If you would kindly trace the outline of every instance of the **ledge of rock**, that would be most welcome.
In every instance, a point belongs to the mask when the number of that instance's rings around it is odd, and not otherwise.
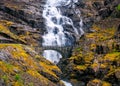
[[[5,86],[10,85],[15,85],[19,86],[28,85],[28,86],[32,84],[32,85],[37,86],[57,86],[57,84],[60,84],[60,86],[64,86],[60,80],[59,76],[61,73],[60,69],[56,66],[50,62],[46,60],[34,51],[33,48],[29,47],[25,45],[19,44],[0,44],[0,74],[1,72],[0,78],[2,82],[1,84],[5,84]],[[54,70],[58,72],[56,72],[52,71]]]

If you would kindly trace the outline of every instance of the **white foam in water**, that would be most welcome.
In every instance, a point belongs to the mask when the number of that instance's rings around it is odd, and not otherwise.
[[[45,50],[43,54],[44,57],[45,55],[46,59],[48,59],[50,61],[55,63],[55,64],[59,62],[60,58],[62,58],[61,54],[53,50]],[[57,56],[59,58],[53,58]]]
[[[68,82],[62,80],[62,81],[65,85],[66,86],[72,86],[72,84]]]
[[[60,7],[64,6],[68,6],[68,5],[70,6],[75,4],[73,3],[77,3],[79,1],[77,0],[47,0],[45,6],[44,5],[43,15],[44,19],[45,17],[46,23],[45,21],[46,27],[47,32],[43,35],[43,41],[42,46],[66,46],[71,45],[74,43],[70,40],[72,39],[68,39],[65,34],[66,33],[68,33],[69,37],[73,37],[72,36],[69,32],[65,32],[63,26],[63,25],[68,24],[66,25],[71,25],[73,29],[75,34],[80,35],[84,33],[81,26],[82,26],[82,20],[80,19],[80,28],[75,28],[74,24],[73,23],[72,19],[69,18],[69,17],[62,15],[62,14],[59,7],[62,6]],[[43,52],[43,56],[47,59],[56,64],[57,64],[62,57],[57,51],[50,50],[46,50]],[[79,15],[80,11],[78,10],[76,10],[76,11],[80,18],[80,14]],[[71,6],[73,7],[75,6]]]

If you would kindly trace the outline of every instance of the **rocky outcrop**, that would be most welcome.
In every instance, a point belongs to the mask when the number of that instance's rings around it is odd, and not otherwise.
[[[63,65],[59,65],[61,69],[63,72],[63,78],[67,77],[67,79],[69,79],[73,85],[78,86],[79,86],[77,83],[84,83],[84,84],[80,86],[99,86],[105,86],[103,85],[109,86],[113,85],[114,86],[118,86],[120,85],[119,80],[119,76],[118,76],[120,72],[119,73],[120,69],[120,58],[119,60],[120,54],[120,45],[119,43],[120,39],[116,37],[115,36],[118,31],[119,27],[119,19],[105,19],[98,23],[94,24],[92,28],[95,31],[91,33],[86,33],[79,41],[79,46],[75,48],[71,57],[63,60],[59,63]],[[112,25],[111,24],[112,21],[114,21]]]
[[[89,86],[98,86],[96,85],[101,86],[111,86],[111,84],[107,82],[102,81],[97,79],[95,79],[91,81],[86,85]]]
[[[3,86],[15,85],[16,86],[30,85],[41,86],[55,86],[59,85],[60,86],[64,86],[60,80],[60,78],[61,72],[59,68],[50,62],[46,60],[35,51],[37,46],[40,46],[39,42],[40,40],[40,32],[31,27],[27,25],[18,24],[18,23],[6,20],[0,20],[0,73],[1,71],[0,80],[0,84]]]
[[[10,24],[6,26],[9,28],[10,32],[14,34],[20,36],[17,38],[21,37],[22,41],[17,39],[16,37],[16,42],[22,43],[27,44],[34,46],[41,45],[40,43],[42,42],[39,42],[43,40],[41,38],[41,34],[43,34],[44,29],[44,25],[43,23],[44,21],[42,17],[42,1],[40,0],[33,1],[33,0],[28,1],[24,0],[21,1],[17,0],[2,0],[4,1],[0,2],[0,15],[1,23],[5,23],[8,24],[8,23]],[[5,40],[3,39],[4,43],[7,40],[11,42],[13,39],[14,38],[10,38],[10,40],[6,39]],[[6,33],[1,33],[3,38],[4,36],[3,35],[9,35],[7,33],[5,34]],[[7,38],[9,38],[8,36]],[[23,41],[24,39],[24,43]],[[24,36],[25,35],[27,36]],[[14,41],[15,43],[15,40]],[[26,43],[25,42],[26,40]]]
[[[0,84],[5,84],[5,86],[13,85],[18,86],[25,86],[29,85],[40,86],[58,86],[58,84],[60,84],[59,86],[64,86],[60,81],[59,74],[60,76],[61,72],[59,68],[53,64],[42,57],[36,52],[31,48],[27,46],[19,44],[0,44],[0,71],[1,73],[0,78],[2,82]]]
[[[78,7],[81,11],[81,17],[82,15],[84,25],[85,31],[88,31],[89,33],[89,28],[91,28],[92,24],[95,22],[97,22],[111,16],[117,17],[118,13],[116,9],[117,5],[120,3],[119,0],[96,0],[98,1],[94,0],[79,0],[79,3],[84,4],[82,6],[78,4],[75,5],[77,5],[77,9]]]
[[[0,2],[0,86],[9,86],[13,85],[14,86],[64,86],[64,84],[60,80],[60,76],[62,73],[60,69],[52,63],[43,58],[38,52],[39,52],[41,44],[42,39],[41,36],[43,33],[44,29],[44,25],[43,23],[44,21],[42,17],[42,4],[44,4],[44,1],[40,0],[2,0],[2,2]]]
[[[27,1],[23,0],[22,1],[16,0],[9,0],[9,1],[7,0],[3,0],[0,5],[1,14],[3,13],[7,15],[5,16],[9,16],[9,14],[12,18],[11,19],[12,21],[16,21],[21,23],[25,23],[29,25],[30,25],[30,26],[35,28],[35,27],[39,28],[37,27],[42,27],[43,23],[42,14],[42,0],[31,0]],[[4,18],[4,15],[3,16]]]
[[[94,0],[78,0],[78,2],[74,4],[73,3],[69,4],[71,5],[67,7],[61,7],[62,14],[71,18],[73,21],[76,28],[79,28],[80,25],[79,24],[80,18],[84,19],[83,20],[83,25],[84,31],[89,32],[91,32],[90,27],[91,29],[91,27],[95,22],[99,22],[99,21],[104,19],[110,17],[118,18],[119,17],[118,15],[120,14],[118,10],[116,8],[120,2],[118,1],[120,0],[96,0],[98,1]],[[72,33],[71,27],[69,25],[64,27],[66,28],[66,29]],[[76,8],[73,8],[74,7]]]

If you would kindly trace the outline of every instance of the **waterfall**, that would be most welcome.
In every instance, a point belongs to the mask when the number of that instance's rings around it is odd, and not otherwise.
[[[66,86],[72,86],[72,84],[68,82],[62,80],[62,81],[65,85]]]
[[[64,30],[67,29],[63,26],[67,25],[71,26],[72,29],[74,33],[75,34],[80,36],[85,33],[84,32],[82,29],[82,20],[80,16],[80,11],[77,9],[75,9],[75,3],[79,2],[77,1],[79,0],[47,0],[45,6],[44,5],[43,16],[44,20],[45,18],[46,31],[43,36],[43,41],[42,46],[70,46],[74,44],[75,40],[75,39],[72,34],[68,31]],[[62,14],[61,9],[61,7],[71,7],[79,17],[80,18],[79,27],[80,28],[77,28],[75,27],[73,22],[71,18]],[[43,56],[47,59],[56,64],[57,64],[62,57],[62,56],[59,52],[52,50],[46,50],[43,52]]]

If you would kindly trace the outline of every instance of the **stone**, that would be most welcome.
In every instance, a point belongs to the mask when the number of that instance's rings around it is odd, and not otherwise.
[[[103,19],[111,15],[111,10],[108,8],[101,8],[103,9],[99,10],[98,14],[99,12],[99,14]]]
[[[113,2],[115,0],[105,0],[104,3],[104,5],[107,5]]]
[[[103,6],[101,2],[95,2],[92,4],[93,6],[96,10],[100,10]]]
[[[75,59],[74,60],[74,64],[81,65],[85,64],[85,62],[83,58],[84,57],[79,57]]]
[[[115,72],[115,75],[117,79],[120,79],[120,70],[119,70]]]

